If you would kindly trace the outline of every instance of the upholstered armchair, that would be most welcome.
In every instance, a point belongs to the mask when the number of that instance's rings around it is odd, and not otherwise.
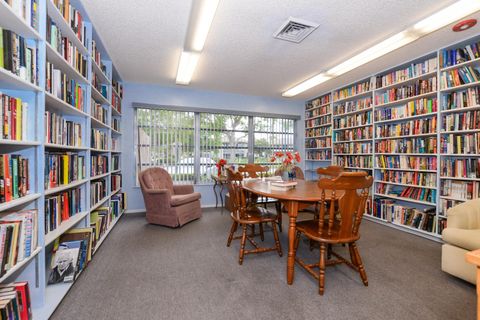
[[[139,173],[139,180],[146,208],[146,218],[149,223],[173,227],[181,226],[193,220],[200,218],[202,214],[201,210],[200,201],[201,196],[199,192],[194,192],[192,185],[174,185],[168,172],[162,168],[149,168]]]

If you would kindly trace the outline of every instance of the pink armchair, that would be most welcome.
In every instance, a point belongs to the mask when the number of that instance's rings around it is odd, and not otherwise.
[[[199,192],[194,192],[192,185],[174,185],[168,172],[162,168],[149,168],[139,173],[139,180],[146,208],[146,218],[149,223],[175,227],[181,226],[193,220],[200,218],[202,214],[201,210],[200,201],[201,196]]]

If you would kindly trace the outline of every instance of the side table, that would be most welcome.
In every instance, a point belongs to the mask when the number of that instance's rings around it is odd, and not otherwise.
[[[216,203],[215,204],[215,208],[219,207],[218,206],[218,200],[217,189],[219,190],[219,194],[221,206],[221,207],[223,211],[224,205],[223,194],[225,190],[225,186],[227,182],[227,180],[226,176],[220,176],[212,174],[211,177],[214,180],[213,191],[215,195],[215,199]]]

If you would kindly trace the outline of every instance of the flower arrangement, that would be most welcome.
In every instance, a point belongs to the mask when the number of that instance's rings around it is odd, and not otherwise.
[[[271,156],[270,161],[271,163],[275,162],[279,160],[281,164],[280,169],[285,172],[291,173],[294,167],[300,162],[301,162],[301,158],[299,153],[298,151],[294,152],[293,153],[288,151],[289,152],[276,152]]]
[[[224,167],[227,163],[228,162],[224,159],[219,159],[216,164],[216,166],[218,170],[218,176],[220,177],[222,174],[222,170],[223,172]]]

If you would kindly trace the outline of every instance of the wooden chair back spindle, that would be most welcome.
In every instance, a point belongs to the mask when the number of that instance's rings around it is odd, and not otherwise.
[[[229,167],[227,170],[227,185],[231,203],[232,211],[236,214],[241,218],[246,214],[247,204],[245,192],[242,186],[243,177],[241,173],[232,171]]]
[[[344,173],[344,167],[339,166],[335,165],[330,165],[330,166],[323,168],[319,168],[317,169],[317,173],[320,177],[320,178],[324,177],[329,178],[333,178],[338,177],[343,171]]]
[[[269,170],[267,166],[263,166],[256,164],[247,164],[239,167],[238,170],[242,174],[244,178],[261,178],[265,177],[268,171]]]

